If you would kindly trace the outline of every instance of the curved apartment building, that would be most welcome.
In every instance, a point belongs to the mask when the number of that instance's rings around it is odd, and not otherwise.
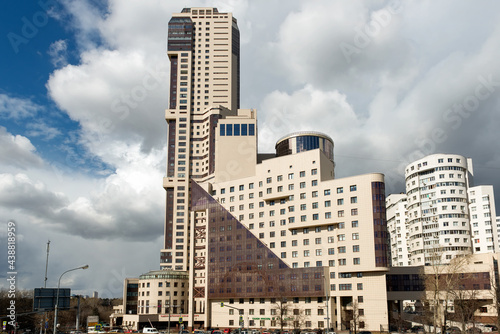
[[[411,263],[413,265],[429,265],[446,263],[459,254],[471,253],[471,246],[470,223],[468,208],[469,165],[467,159],[461,155],[449,154],[434,154],[413,162],[406,167],[405,172],[409,236],[408,241]]]

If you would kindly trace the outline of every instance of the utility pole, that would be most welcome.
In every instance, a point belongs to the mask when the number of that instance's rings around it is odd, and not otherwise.
[[[50,240],[48,240],[47,245],[46,265],[45,270],[44,284],[44,288],[46,288],[47,276],[48,267],[49,251]],[[40,330],[40,334],[42,334],[42,328],[44,328],[44,332],[45,334],[47,329],[44,323],[45,322],[46,324],[48,320],[47,317],[47,312],[43,312],[43,317],[41,321]]]
[[[48,277],[47,279],[48,264],[49,254],[49,250],[50,240],[48,240],[47,245],[47,249],[46,264],[45,273],[44,284],[44,288],[46,288],[46,284]]]
[[[80,295],[77,295],[78,300],[77,303],[77,307],[76,324],[76,333],[78,334],[79,332],[80,316]]]

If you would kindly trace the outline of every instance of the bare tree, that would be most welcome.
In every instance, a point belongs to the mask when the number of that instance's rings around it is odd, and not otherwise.
[[[272,314],[277,316],[278,320],[277,320],[280,327],[282,333],[284,327],[287,326],[287,321],[288,317],[291,312],[291,306],[288,302],[286,297],[279,297],[281,298],[276,298],[273,303],[273,306],[271,310]]]
[[[343,307],[343,317],[342,317],[345,322],[346,328],[350,328],[354,334],[356,334],[360,326],[361,320],[363,316],[363,310],[359,308],[358,302],[351,297],[351,301]]]
[[[305,325],[307,317],[305,314],[304,310],[299,308],[294,308],[290,311],[292,311],[291,317],[288,317],[292,319],[292,326],[294,330],[302,329]]]
[[[424,300],[428,310],[432,316],[432,322],[435,334],[437,333],[437,328],[441,326],[441,333],[445,332],[449,314],[448,310],[454,298],[453,292],[459,288],[459,278],[466,268],[470,260],[470,256],[461,254],[457,255],[447,263],[443,259],[442,247],[438,245],[429,250],[431,265],[424,267],[424,273],[425,295]]]
[[[454,298],[454,315],[453,319],[461,324],[461,329],[464,334],[466,329],[468,323],[473,323],[473,328],[475,323],[475,312],[479,307],[480,303],[478,294],[478,290],[474,289],[468,289],[464,286],[463,286],[453,292]]]
[[[500,287],[499,270],[497,261],[495,260],[493,267],[490,274],[490,291],[494,308],[495,308],[497,316],[496,319],[495,323],[498,329],[499,327],[500,329],[500,317],[498,316],[500,312]]]

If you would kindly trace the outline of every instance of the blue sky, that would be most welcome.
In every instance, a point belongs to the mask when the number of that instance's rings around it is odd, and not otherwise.
[[[1,48],[4,50],[1,64],[0,93],[8,96],[19,103],[18,107],[25,110],[25,117],[2,118],[2,125],[8,128],[12,134],[29,137],[40,156],[61,166],[65,165],[86,172],[94,173],[98,170],[105,170],[108,166],[95,159],[90,159],[84,154],[85,150],[78,142],[77,135],[79,123],[71,119],[64,111],[60,110],[47,93],[46,84],[51,73],[57,68],[65,65],[79,63],[78,47],[74,37],[74,30],[69,23],[71,19],[65,11],[63,6],[55,1],[33,1],[7,2],[3,4],[6,8],[1,12],[2,30]],[[57,41],[65,41],[58,45]],[[97,37],[95,43],[100,42]]]
[[[241,38],[241,107],[258,109],[259,151],[272,152],[277,139],[291,132],[305,130],[321,131],[333,138],[335,145],[336,176],[342,177],[371,172],[385,173],[388,193],[405,191],[403,169],[406,164],[425,155],[436,153],[458,153],[473,158],[476,184],[492,184],[499,191],[500,143],[498,132],[500,121],[500,3],[492,0],[478,4],[465,1],[341,1],[321,0],[307,1],[221,0],[217,1],[115,0],[104,2],[87,0],[37,1],[2,1],[0,40],[0,215],[3,224],[12,218],[18,227],[19,288],[31,289],[43,285],[46,242],[51,239],[48,286],[54,286],[61,272],[88,263],[90,270],[69,274],[63,283],[81,294],[99,291],[102,296],[121,296],[123,279],[159,268],[159,254],[162,244],[165,194],[162,185],[166,158],[164,110],[167,106],[169,65],[166,49],[167,24],[172,14],[190,6],[207,6],[233,12],[238,21]],[[0,246],[5,243],[6,229],[0,229]]]

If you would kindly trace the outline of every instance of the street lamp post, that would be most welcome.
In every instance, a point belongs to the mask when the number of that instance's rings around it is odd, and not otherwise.
[[[89,267],[88,265],[84,265],[84,266],[79,267],[68,270],[62,273],[60,277],[59,277],[57,290],[56,299],[55,310],[54,319],[53,334],[57,334],[57,326],[58,310],[59,296],[60,286],[60,282],[63,275],[71,271],[77,270],[80,269],[88,269]]]
[[[169,292],[169,302],[168,306],[169,312],[168,329],[168,334],[170,334],[170,329],[171,313],[171,296]]]

